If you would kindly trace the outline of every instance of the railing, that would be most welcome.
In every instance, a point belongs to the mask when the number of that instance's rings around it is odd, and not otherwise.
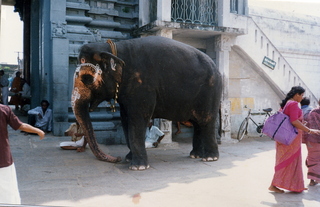
[[[233,48],[238,54],[245,53],[248,55],[248,59],[252,59],[258,66],[267,76],[264,78],[272,80],[270,83],[271,87],[275,87],[282,91],[280,95],[279,93],[279,97],[284,98],[285,94],[290,91],[291,87],[297,85],[301,86],[306,90],[305,95],[307,97],[311,100],[312,105],[317,105],[318,100],[315,96],[292,67],[273,44],[267,36],[263,32],[260,28],[255,22],[252,18],[248,18],[248,35],[237,36],[237,40],[234,44]],[[261,63],[264,57],[269,57],[268,58],[276,63],[274,68],[267,67]]]
[[[216,25],[218,20],[217,13],[217,0],[172,0],[171,19],[174,22],[189,23],[193,24],[210,25]]]

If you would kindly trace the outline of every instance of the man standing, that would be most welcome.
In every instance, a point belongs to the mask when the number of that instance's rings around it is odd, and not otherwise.
[[[21,130],[32,133],[35,133],[39,135],[41,140],[43,139],[45,135],[43,131],[28,124],[21,122],[18,118],[12,111],[10,107],[5,105],[0,104],[0,164],[0,203],[11,204],[16,204],[20,205],[21,202],[19,193],[17,180],[15,167],[12,156],[9,143],[8,134],[8,125],[12,127],[15,130]]]
[[[4,73],[4,70],[0,70],[0,85],[2,93],[2,102],[4,105],[8,105],[8,88],[9,84],[8,75]]]

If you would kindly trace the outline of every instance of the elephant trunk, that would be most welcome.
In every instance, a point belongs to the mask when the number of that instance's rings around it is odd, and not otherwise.
[[[95,138],[93,127],[90,119],[89,112],[89,102],[85,102],[78,99],[78,100],[75,101],[73,108],[76,119],[82,128],[83,129],[85,138],[89,145],[93,153],[97,158],[98,159],[102,161],[112,162],[112,163],[121,161],[121,157],[114,157],[110,155],[103,153],[99,147]]]

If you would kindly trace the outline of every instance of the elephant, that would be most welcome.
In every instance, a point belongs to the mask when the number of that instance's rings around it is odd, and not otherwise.
[[[97,144],[89,114],[93,110],[103,101],[116,100],[120,107],[121,121],[129,152],[124,159],[130,162],[129,169],[134,170],[144,170],[150,168],[145,147],[145,138],[146,128],[150,120],[154,118],[162,118],[174,121],[190,121],[194,127],[194,131],[192,144],[193,148],[190,154],[190,158],[200,158],[204,161],[216,161],[219,157],[218,145],[215,136],[215,125],[220,105],[220,101],[222,94],[222,77],[213,60],[207,55],[194,47],[172,39],[158,36],[150,36],[119,41],[115,43],[111,41],[85,44],[80,47],[78,59],[79,63],[74,75],[74,85],[72,95],[72,108],[77,121],[84,130],[85,137],[94,155],[100,160],[110,162],[122,161],[120,157],[113,157],[102,152]]]

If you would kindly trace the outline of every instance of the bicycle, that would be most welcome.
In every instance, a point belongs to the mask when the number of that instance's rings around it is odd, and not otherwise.
[[[250,119],[256,126],[256,130],[262,137],[262,129],[267,118],[271,116],[271,114],[272,108],[267,108],[265,109],[261,109],[265,112],[265,116],[263,122],[258,124],[250,117],[254,114],[252,112],[251,114],[251,109],[249,109],[248,114],[244,120],[243,120],[241,124],[237,135],[237,139],[240,141],[242,140],[245,135],[247,135],[248,131],[247,132],[249,121]],[[262,116],[262,113],[258,113],[261,114]]]

